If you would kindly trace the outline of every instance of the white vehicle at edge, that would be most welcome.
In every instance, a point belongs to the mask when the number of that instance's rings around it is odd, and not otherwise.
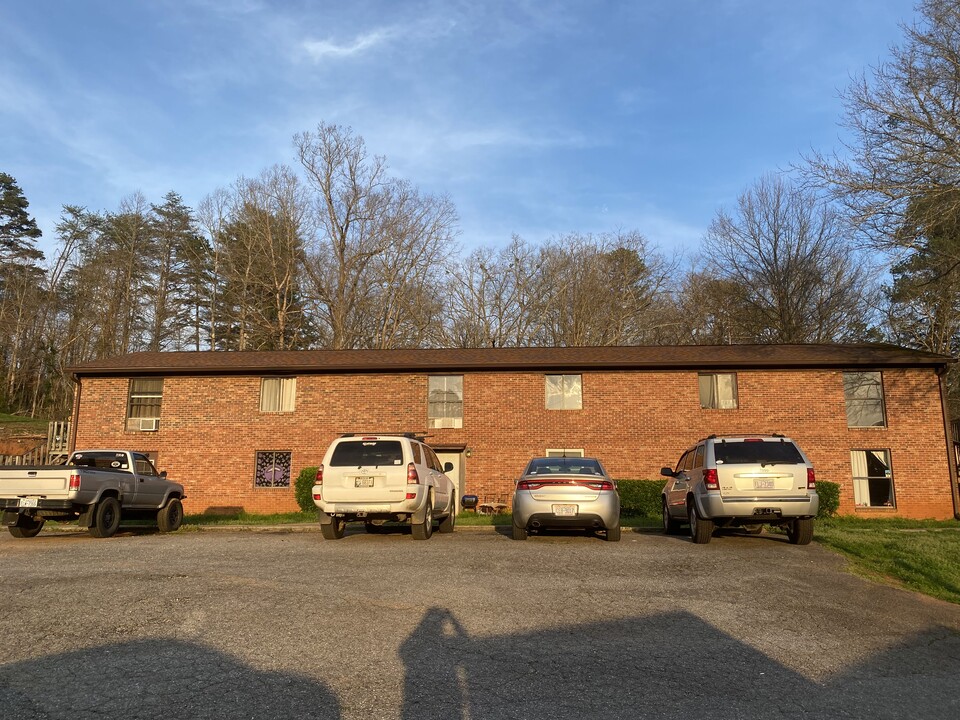
[[[377,533],[386,522],[409,522],[414,539],[425,540],[432,535],[435,521],[439,520],[438,532],[449,533],[454,531],[457,507],[455,485],[445,473],[453,469],[451,462],[442,468],[434,451],[415,434],[345,434],[335,440],[326,451],[313,488],[313,501],[320,511],[321,532],[325,539],[339,539],[344,537],[346,522],[364,521],[367,532]]]

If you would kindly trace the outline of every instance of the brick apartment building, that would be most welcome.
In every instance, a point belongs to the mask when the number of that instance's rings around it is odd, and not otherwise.
[[[161,467],[186,486],[188,513],[226,506],[262,513],[296,510],[293,483],[301,468],[318,465],[330,440],[345,432],[417,432],[425,434],[443,462],[451,460],[460,493],[476,494],[484,501],[509,501],[513,482],[530,456],[575,452],[600,458],[614,478],[653,479],[691,443],[708,434],[778,432],[794,437],[811,458],[819,478],[841,484],[841,513],[949,519],[958,513],[957,481],[942,379],[951,357],[879,345],[716,346],[395,350],[381,351],[199,352],[137,353],[72,367],[76,382],[73,446],[129,448],[150,453]]]

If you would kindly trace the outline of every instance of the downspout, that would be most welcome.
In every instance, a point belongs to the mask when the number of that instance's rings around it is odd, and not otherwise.
[[[82,385],[79,376],[74,375],[74,380],[76,384],[72,422],[68,449],[72,453],[76,448],[76,439],[78,431],[78,423],[81,394],[81,389]]]
[[[936,369],[939,385],[941,400],[941,409],[944,426],[952,499],[955,519],[960,521],[960,489],[958,489],[958,479],[956,457],[952,435],[952,430],[948,410],[947,393],[945,383],[945,378],[948,366],[944,365]]]

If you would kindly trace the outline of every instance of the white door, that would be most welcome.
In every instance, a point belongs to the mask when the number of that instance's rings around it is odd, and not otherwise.
[[[438,451],[436,453],[442,467],[448,462],[453,463],[453,469],[445,474],[454,482],[456,499],[457,511],[459,513],[461,509],[461,498],[464,493],[463,483],[464,473],[462,452],[450,452]]]

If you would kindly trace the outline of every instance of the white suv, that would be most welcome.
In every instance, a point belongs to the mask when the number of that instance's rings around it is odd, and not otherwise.
[[[663,530],[670,535],[677,532],[682,524],[688,524],[693,543],[708,544],[715,528],[740,527],[753,534],[762,532],[764,524],[784,527],[791,543],[805,545],[812,541],[814,520],[819,508],[815,472],[809,460],[791,439],[781,435],[725,436],[710,435],[685,451],[674,468],[664,467],[660,473],[669,478],[662,492]]]
[[[453,469],[451,462],[442,467],[434,451],[413,433],[400,434],[346,434],[335,440],[326,451],[313,488],[313,501],[320,511],[321,532],[325,539],[339,539],[344,536],[346,522],[363,521],[368,532],[378,532],[387,521],[409,522],[414,539],[425,540],[432,536],[434,520],[439,520],[439,532],[453,533],[456,516],[456,494],[454,484],[445,473]]]

